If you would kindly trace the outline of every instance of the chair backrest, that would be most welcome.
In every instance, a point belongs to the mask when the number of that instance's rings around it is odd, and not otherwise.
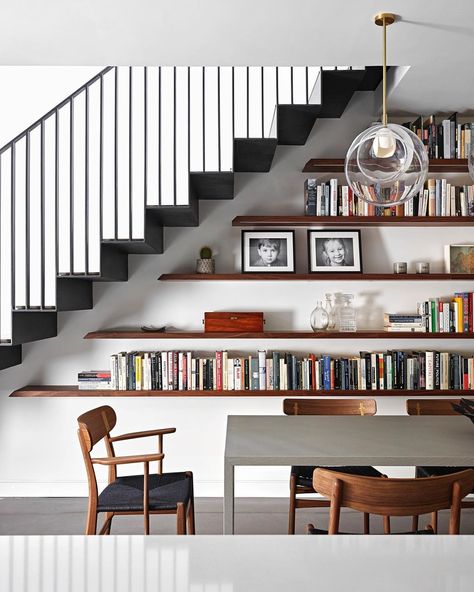
[[[458,399],[410,399],[406,401],[407,415],[458,415],[458,412],[453,409],[452,404],[453,402],[459,404],[460,400]]]
[[[79,416],[77,419],[79,426],[79,437],[86,447],[86,451],[90,452],[95,444],[110,433],[116,424],[116,415],[114,410],[109,406],[102,406],[91,410]]]
[[[459,530],[461,500],[474,489],[474,470],[470,469],[444,476],[438,477],[403,479],[366,477],[352,475],[319,468],[313,472],[313,486],[315,490],[331,500],[329,534],[338,533],[340,509],[346,507],[366,513],[388,516],[413,516],[451,508],[451,515],[449,529],[449,534],[457,534]]]
[[[286,415],[375,415],[377,410],[376,401],[372,399],[285,399],[283,402],[283,410]]]

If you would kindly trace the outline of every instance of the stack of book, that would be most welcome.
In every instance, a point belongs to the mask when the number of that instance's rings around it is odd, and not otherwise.
[[[458,123],[457,112],[453,114],[437,123],[435,115],[432,115],[426,118],[419,116],[414,122],[407,122],[402,125],[408,128],[420,138],[425,146],[428,153],[428,157],[432,159],[454,159],[467,158],[471,150],[474,127],[474,123]]]
[[[111,389],[111,372],[108,370],[90,370],[88,371],[83,371],[78,373],[78,386],[79,390],[94,390]]]
[[[474,354],[430,351],[411,351],[359,352],[358,356],[341,357],[323,354],[298,355],[287,352],[269,352],[262,350],[250,355],[230,355],[225,349],[203,357],[195,357],[194,352],[167,351],[163,352],[122,352],[111,356],[111,386],[112,390],[203,391],[280,391],[293,390],[316,391],[351,390],[415,390],[452,389],[469,390],[474,389]]]
[[[426,324],[424,315],[418,314],[400,314],[384,313],[384,330],[388,332],[426,332]]]
[[[305,215],[314,216],[411,216],[474,216],[474,185],[457,186],[442,178],[428,180],[423,190],[411,200],[398,206],[386,207],[377,206],[360,199],[353,192],[351,188],[345,185],[339,185],[337,179],[331,179],[327,182],[320,182],[313,177],[305,180],[304,192],[305,196]],[[360,193],[367,193],[370,201],[370,190],[365,187],[359,186]]]

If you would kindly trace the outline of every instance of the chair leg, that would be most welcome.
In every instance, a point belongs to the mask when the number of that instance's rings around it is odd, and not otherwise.
[[[184,505],[181,501],[177,505],[177,534],[180,535],[185,535],[186,533],[186,510]]]
[[[111,529],[112,520],[114,516],[114,513],[112,512],[108,512],[106,515],[106,519],[108,522],[107,529],[105,533],[105,534],[110,535]]]
[[[288,535],[295,535],[295,525],[296,503],[296,476],[291,474],[290,479],[290,488],[289,507],[288,530]]]
[[[384,534],[390,534],[391,532],[390,516],[384,516],[383,519]]]
[[[364,513],[364,534],[370,534],[370,514],[366,513]]]
[[[97,526],[97,515],[96,508],[93,508],[89,506],[87,515],[86,528],[85,534],[88,535],[94,535],[96,534]]]
[[[435,534],[439,533],[438,532],[438,514],[436,511],[431,513],[431,525]]]
[[[195,534],[195,520],[194,507],[194,503],[192,499],[191,499],[188,506],[188,532],[191,536]]]
[[[417,515],[412,517],[412,532],[417,532],[419,524],[419,515],[418,517]]]

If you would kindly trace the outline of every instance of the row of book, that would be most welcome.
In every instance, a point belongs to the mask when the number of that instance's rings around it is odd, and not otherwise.
[[[111,370],[84,372],[80,374],[79,388],[88,390],[105,389],[135,391],[146,390],[169,391],[219,391],[300,390],[321,391],[344,390],[415,390],[452,389],[469,390],[474,389],[474,354],[431,351],[410,351],[360,352],[358,356],[341,357],[337,356],[309,354],[301,357],[292,353],[259,351],[254,355],[236,356],[230,357],[224,349],[210,356],[198,357],[192,352],[171,351],[159,352],[122,352],[111,356]]]
[[[459,292],[448,298],[432,298],[426,301],[417,303],[417,313],[411,314],[400,314],[384,313],[384,330],[390,332],[405,332],[450,333],[473,333],[474,317],[473,313],[474,305],[474,292]]]
[[[466,123],[462,124],[458,122],[457,112],[438,122],[434,114],[426,118],[419,116],[414,122],[407,122],[403,124],[418,136],[426,148],[429,158],[434,159],[453,159],[468,158],[471,150],[474,130],[474,123]]]
[[[304,189],[305,201],[305,215],[312,216],[431,216],[474,216],[474,185],[468,185],[456,186],[449,183],[447,179],[428,179],[425,188],[412,199],[405,203],[397,206],[385,207],[374,205],[358,198],[349,186],[338,184],[338,179],[331,179],[326,182],[320,182],[314,178],[310,178],[305,181]],[[360,191],[366,193],[369,189],[360,187]]]

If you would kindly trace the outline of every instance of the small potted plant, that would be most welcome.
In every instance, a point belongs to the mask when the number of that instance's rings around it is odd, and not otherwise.
[[[212,249],[208,246],[201,248],[200,253],[200,258],[196,262],[196,273],[207,274],[211,274],[215,273],[215,262],[212,256]]]

